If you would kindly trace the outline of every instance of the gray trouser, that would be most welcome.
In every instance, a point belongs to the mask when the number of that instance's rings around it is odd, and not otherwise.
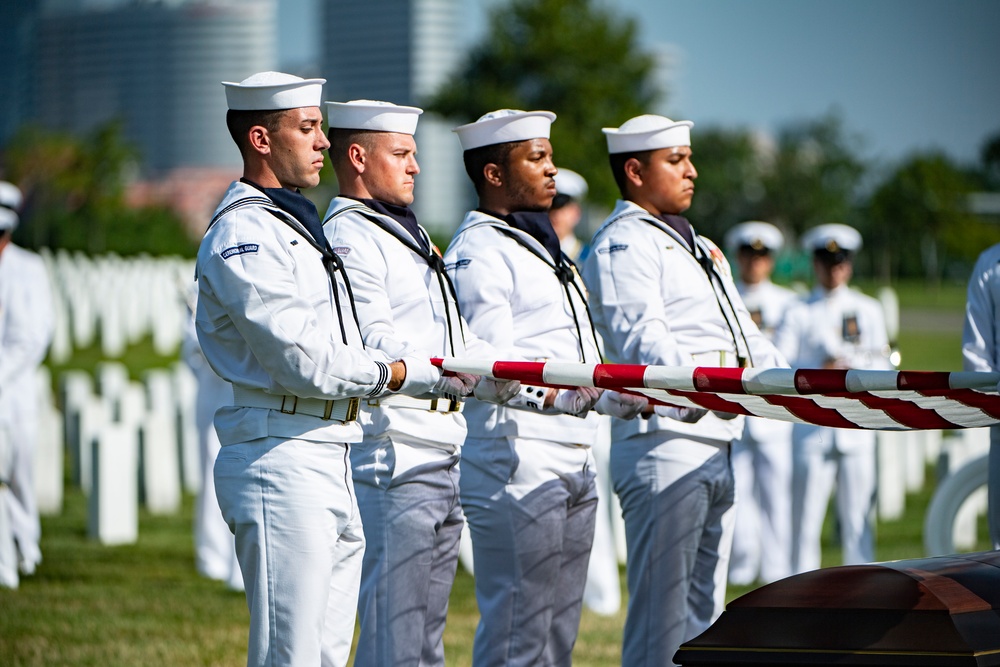
[[[441,459],[394,475],[396,448],[408,446],[384,436],[352,447],[351,456],[355,486],[366,542],[358,610],[360,627],[354,666],[409,666],[431,667],[444,665],[443,633],[447,614],[449,597],[456,571],[460,537],[464,522],[459,496],[459,477],[458,454],[449,457],[443,451]]]
[[[626,530],[629,603],[623,638],[622,666],[639,667],[674,665],[672,658],[681,644],[704,631],[722,613],[735,516],[734,507],[735,488],[730,460],[729,443],[659,432],[631,436],[612,445],[611,472],[615,490],[620,497]]]
[[[462,500],[472,535],[477,601],[481,618],[474,638],[473,667],[569,665],[578,630],[596,516],[597,502],[593,456],[589,448],[547,441],[518,438],[467,439],[463,451]]]

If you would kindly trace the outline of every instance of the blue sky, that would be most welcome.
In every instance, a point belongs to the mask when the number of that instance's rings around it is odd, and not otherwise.
[[[1000,132],[1000,0],[631,0],[603,0],[604,4],[638,19],[642,46],[668,45],[675,63],[664,114],[694,120],[697,126],[726,125],[773,131],[786,122],[817,118],[834,109],[841,114],[849,131],[862,137],[864,157],[884,162],[901,159],[913,151],[936,148],[963,162],[976,161],[985,138]],[[282,0],[282,62],[306,61],[317,47],[319,36],[309,34],[309,18],[320,0]],[[466,0],[463,5],[469,24],[470,41],[481,37],[486,25],[485,8],[502,0]]]

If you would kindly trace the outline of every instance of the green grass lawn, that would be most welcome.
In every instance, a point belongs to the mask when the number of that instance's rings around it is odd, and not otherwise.
[[[0,590],[0,667],[59,666],[217,665],[236,666],[244,664],[248,616],[243,595],[195,575],[192,530],[193,499],[188,496],[180,514],[163,517],[140,513],[139,543],[122,547],[103,547],[87,538],[86,499],[78,489],[68,487],[63,514],[43,519],[43,562],[35,576],[23,580],[19,591]],[[918,312],[920,326],[903,326],[899,338],[903,369],[960,370],[960,315],[965,290],[954,286],[930,290],[913,284],[898,290],[905,321],[907,312]],[[934,484],[931,472],[925,490],[909,497],[903,519],[877,525],[877,559],[886,560],[923,557],[922,534],[924,516]],[[460,570],[453,591],[445,642],[449,665],[470,665],[473,633],[478,620],[471,576]],[[614,617],[601,617],[584,610],[574,663],[580,667],[618,665],[624,610]],[[135,379],[144,368],[169,365],[174,359],[156,356],[148,342],[130,349],[126,361]],[[94,370],[101,356],[91,350],[77,354],[70,362],[52,370],[54,382],[63,368]],[[823,566],[837,565],[840,557],[828,525],[824,540]],[[730,600],[751,589],[731,587],[727,596]],[[984,541],[976,549],[988,548]]]
[[[79,490],[69,489],[61,516],[44,518],[42,547],[45,559],[35,576],[24,579],[18,591],[0,590],[0,664],[7,667],[44,666],[231,665],[244,665],[248,614],[242,593],[228,591],[222,584],[201,578],[194,571],[192,528],[192,499],[187,496],[182,512],[172,516],[154,516],[141,512],[138,544],[107,548],[87,539],[86,500]],[[922,525],[933,482],[923,492],[909,496],[904,518],[893,522],[880,522],[877,528],[877,559],[882,560],[923,557]],[[473,633],[478,619],[471,576],[460,570],[454,586],[445,641],[449,665],[470,665]],[[579,667],[618,665],[624,611],[613,617],[600,617],[585,609],[574,661]],[[824,539],[824,567],[839,564],[839,548],[832,543],[832,529],[828,524]],[[751,589],[731,587],[727,596],[730,600]],[[984,541],[977,549],[988,548]]]

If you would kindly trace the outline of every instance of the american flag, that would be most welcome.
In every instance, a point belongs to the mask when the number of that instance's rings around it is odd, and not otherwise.
[[[813,369],[681,367],[617,364],[589,364],[554,362],[488,361],[445,358],[431,360],[442,369],[553,387],[591,386],[643,394],[658,403],[681,407],[696,407],[725,412],[834,427],[882,430],[916,430],[972,428],[1000,423],[1000,396],[997,392],[1000,373],[916,371],[884,371]]]

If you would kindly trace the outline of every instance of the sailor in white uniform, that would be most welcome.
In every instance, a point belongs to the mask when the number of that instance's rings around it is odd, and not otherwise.
[[[15,185],[0,181],[0,514],[0,586],[17,588],[21,575],[32,575],[42,559],[40,545],[41,528],[34,482],[34,463],[39,417],[38,405],[37,372],[46,355],[53,333],[54,323],[51,292],[46,268],[40,256],[11,242],[11,234],[18,224],[23,195]]]
[[[968,283],[966,308],[962,344],[963,370],[981,372],[1000,372],[1000,243],[981,252],[973,269]],[[993,549],[1000,549],[1000,425],[990,426],[988,502],[988,526]]]
[[[802,239],[803,248],[811,252],[817,284],[809,295],[788,309],[775,337],[776,344],[795,368],[890,370],[889,347],[882,307],[877,300],[849,287],[853,255],[861,248],[862,240],[857,230],[843,224],[824,224],[806,231]],[[833,428],[797,423],[793,426],[792,569],[795,574],[821,567],[821,532],[831,495],[836,487],[836,502],[844,564],[866,563],[874,560],[874,506],[876,495],[876,433],[870,430]]]
[[[227,124],[244,160],[244,177],[230,186],[201,243],[197,260],[198,298],[195,324],[203,353],[215,372],[233,385],[234,405],[219,409],[214,422],[222,445],[215,466],[216,491],[222,513],[234,533],[250,614],[248,665],[346,665],[350,653],[364,544],[351,476],[348,444],[361,441],[362,431],[356,420],[360,398],[375,398],[390,390],[421,395],[436,384],[441,374],[425,359],[390,360],[384,353],[363,348],[349,282],[339,258],[328,249],[316,209],[298,190],[317,185],[328,142],[322,130],[321,80],[265,71],[237,83],[224,82],[229,110]]]
[[[521,392],[504,407],[471,400],[464,411],[470,432],[462,451],[461,499],[471,529],[480,620],[473,647],[473,665],[569,665],[579,623],[597,504],[592,446],[597,434],[597,415],[589,412],[602,393],[592,388],[547,390],[522,383]],[[492,344],[503,359],[597,363],[601,360],[588,312],[581,279],[563,254],[546,212],[556,192],[549,130],[555,115],[546,111],[499,110],[455,130],[463,146],[465,166],[479,196],[479,208],[467,214],[444,256],[463,312],[475,334]]]
[[[736,523],[728,579],[733,584],[749,585],[759,580],[767,584],[791,575],[791,472],[792,468],[791,423],[748,416],[742,437],[733,444],[732,461],[737,493]],[[776,285],[770,279],[775,263],[775,255],[783,248],[784,236],[778,228],[768,222],[751,221],[737,224],[726,233],[725,246],[735,259],[739,276],[737,288],[752,318],[762,332],[771,339],[787,307],[797,299],[797,293],[790,289]]]
[[[648,114],[631,119],[618,128],[605,128],[613,173],[623,198],[595,235],[583,272],[591,297],[591,309],[609,360],[617,363],[724,367],[785,365],[781,357],[754,324],[735,287],[724,254],[712,242],[699,236],[680,214],[690,206],[697,174],[691,160],[690,123]],[[743,418],[727,413],[716,414],[694,409],[669,410],[659,407],[645,419],[615,420],[612,427],[611,473],[625,519],[627,543],[628,614],[624,631],[622,665],[668,665],[680,644],[705,630],[722,613],[733,526],[734,483],[730,461],[730,444],[742,434]]]
[[[433,393],[419,398],[397,395],[366,400],[362,405],[363,442],[351,448],[353,475],[366,541],[359,605],[360,632],[355,651],[355,666],[444,666],[443,634],[464,519],[459,498],[459,454],[467,433],[461,400],[481,384],[496,385],[477,376],[459,374],[441,378]],[[389,357],[457,357],[492,358],[496,352],[473,335],[462,319],[441,255],[410,208],[418,167],[414,136],[421,109],[367,100],[327,103],[331,159],[341,193],[331,201],[324,220],[324,233],[350,275],[365,345],[385,352]],[[515,381],[505,388],[509,399],[520,387]]]
[[[206,360],[198,342],[194,321],[197,297],[197,283],[192,282],[188,303],[190,315],[181,343],[181,357],[190,369],[196,381],[194,421],[197,429],[201,467],[201,485],[196,496],[193,525],[196,570],[202,576],[225,583],[232,590],[243,591],[243,580],[236,554],[234,537],[220,511],[215,489],[214,465],[221,447],[214,425],[214,415],[219,408],[233,404],[232,385],[216,375]]]

